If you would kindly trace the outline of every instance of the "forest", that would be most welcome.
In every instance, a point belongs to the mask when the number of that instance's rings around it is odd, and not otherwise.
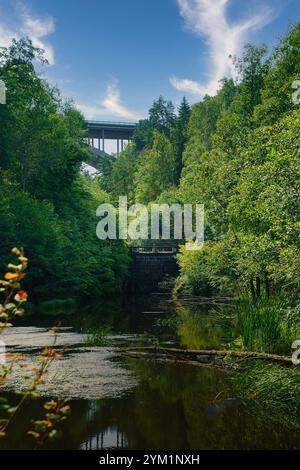
[[[203,250],[191,253],[182,248],[178,258],[180,273],[175,286],[176,295],[224,294],[249,299],[253,302],[286,302],[293,308],[299,297],[300,268],[299,235],[300,222],[299,189],[300,180],[299,151],[299,130],[300,120],[299,105],[293,102],[293,83],[298,79],[300,71],[300,25],[295,25],[271,53],[265,45],[258,47],[249,44],[245,46],[242,57],[232,57],[236,70],[238,80],[223,78],[217,96],[207,97],[191,107],[184,97],[177,113],[173,104],[160,97],[149,110],[149,118],[139,122],[133,141],[109,170],[100,179],[100,186],[109,192],[113,201],[121,194],[127,194],[131,202],[201,203],[205,205],[205,245]]]
[[[128,272],[129,260],[127,247],[119,241],[102,242],[95,237],[96,209],[101,202],[117,202],[119,195],[127,195],[129,203],[176,202],[205,205],[205,246],[201,251],[191,253],[182,248],[178,258],[180,273],[174,288],[177,295],[223,294],[261,301],[297,303],[300,277],[299,238],[299,142],[300,122],[299,105],[293,102],[292,84],[300,77],[300,25],[295,25],[271,53],[264,44],[260,47],[245,45],[242,57],[232,57],[237,73],[237,80],[223,78],[217,96],[207,97],[191,107],[184,97],[177,111],[173,104],[161,97],[150,108],[148,118],[139,122],[132,141],[118,159],[104,158],[100,164],[101,175],[95,180],[79,173],[81,162],[89,159],[84,119],[71,102],[64,101],[59,91],[38,74],[35,64],[44,62],[43,53],[26,40],[15,41],[9,49],[2,49],[0,60],[0,75],[7,87],[7,105],[0,108],[0,174],[1,184],[0,229],[1,235],[0,246],[2,267],[12,246],[22,246],[32,261],[26,287],[36,296],[47,298],[54,290],[57,298],[79,298],[104,296],[121,290]]]
[[[0,241],[1,265],[3,269],[12,246],[22,246],[31,261],[31,267],[25,286],[30,292],[32,301],[53,298],[53,291],[57,299],[76,299],[97,298],[120,291],[123,281],[126,276],[129,259],[126,247],[118,242],[101,243],[95,235],[97,221],[95,213],[99,204],[108,201],[109,197],[101,188],[98,183],[80,174],[81,163],[90,157],[85,139],[87,134],[83,117],[70,102],[63,101],[59,91],[36,72],[36,65],[44,62],[42,51],[34,48],[29,40],[24,39],[14,43],[9,49],[2,49],[0,53],[0,77],[7,87],[7,105],[0,107],[0,185],[1,189],[0,212]]]
[[[154,201],[161,203],[200,203],[205,205],[205,245],[201,251],[187,251],[183,245],[178,255],[179,273],[174,285],[173,295],[178,298],[197,296],[221,296],[235,299],[235,320],[237,335],[230,348],[291,356],[293,342],[299,338],[300,232],[300,166],[299,162],[300,134],[300,108],[294,93],[295,83],[300,75],[300,25],[296,24],[271,52],[263,45],[259,47],[246,44],[241,57],[232,57],[237,75],[237,80],[224,78],[215,97],[206,96],[200,103],[190,106],[184,97],[177,113],[173,104],[160,97],[149,110],[149,117],[138,124],[133,142],[100,181],[100,185],[109,190],[112,200],[117,200],[118,194],[128,194],[129,200],[149,204]],[[299,409],[299,372],[275,366],[265,367],[258,364],[246,369],[246,373],[239,380],[242,392],[248,397],[255,397],[278,407]]]

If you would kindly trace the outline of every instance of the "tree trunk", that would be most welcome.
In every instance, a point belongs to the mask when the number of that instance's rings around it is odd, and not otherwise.
[[[267,273],[265,275],[265,286],[266,294],[269,299],[270,296],[270,285]]]
[[[250,286],[252,299],[255,304],[256,298],[256,293],[253,279],[251,279],[250,282]]]
[[[257,277],[256,280],[256,294],[258,299],[262,298],[261,297],[261,282],[259,277]]]

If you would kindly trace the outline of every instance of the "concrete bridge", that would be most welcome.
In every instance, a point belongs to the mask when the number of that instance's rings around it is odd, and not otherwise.
[[[101,152],[105,152],[105,143],[106,139],[115,140],[117,141],[117,155],[124,150],[124,143],[128,142],[132,139],[135,128],[137,123],[133,122],[121,122],[99,121],[86,121],[89,137],[89,145],[93,148],[95,148]]]

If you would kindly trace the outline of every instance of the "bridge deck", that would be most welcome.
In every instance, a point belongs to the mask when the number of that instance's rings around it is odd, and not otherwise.
[[[136,125],[136,123],[132,122],[121,122],[99,121],[86,121],[87,126],[90,138],[95,139],[109,139],[124,140],[128,140],[132,139],[133,135]]]

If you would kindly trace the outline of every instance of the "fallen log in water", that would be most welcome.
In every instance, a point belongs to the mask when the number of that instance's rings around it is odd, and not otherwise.
[[[233,302],[234,298],[230,297],[208,297],[192,296],[188,296],[190,297],[183,298],[180,297],[166,300],[167,303],[173,303],[178,304],[182,303],[192,305],[205,305],[220,306],[224,306],[231,307]]]
[[[154,355],[150,353],[133,351],[126,351],[128,352],[123,352],[118,355],[129,358],[138,359],[143,359],[153,361],[164,364],[171,363],[190,365],[200,367],[205,367],[209,368],[212,367],[216,367],[224,369],[236,369],[239,367],[233,363],[225,363],[225,361],[202,361],[198,359],[193,360],[188,358],[183,358],[167,355],[162,355],[156,354]]]
[[[277,355],[273,354],[249,351],[216,350],[192,350],[176,348],[169,348],[150,346],[141,347],[123,348],[118,349],[119,354],[139,358],[146,358],[156,360],[160,359],[184,362],[195,362],[220,366],[227,366],[231,363],[237,363],[241,361],[250,359],[261,360],[279,363],[283,365],[292,365],[293,363],[291,357]]]

